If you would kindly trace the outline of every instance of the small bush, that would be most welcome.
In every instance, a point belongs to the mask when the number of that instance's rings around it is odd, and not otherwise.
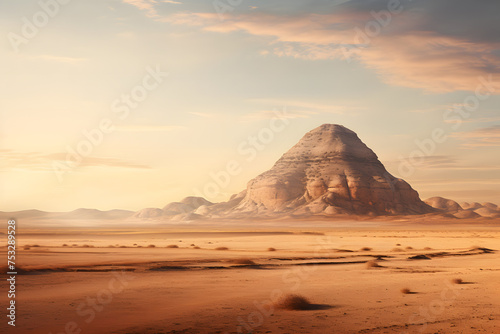
[[[62,247],[68,247],[68,245],[67,244],[63,244]]]
[[[150,248],[154,248],[157,247],[153,244],[151,244],[146,247]]]
[[[424,247],[424,250],[432,250],[432,248],[430,247]]]
[[[404,249],[408,250],[412,250],[414,248],[410,246],[408,246]]]
[[[293,310],[308,310],[313,308],[313,306],[309,301],[309,300],[302,296],[293,294],[288,294],[280,299],[276,304],[275,302],[275,306],[280,309]]]
[[[412,293],[410,289],[406,288],[403,288],[400,290],[402,294],[408,294]]]
[[[194,246],[193,249],[200,249],[200,247],[198,246]]]
[[[382,267],[381,264],[380,266],[376,260],[371,260],[366,262],[366,268],[370,269],[371,268],[378,268]]]
[[[217,250],[222,250],[220,251],[225,250],[229,250],[229,248],[227,247],[218,247],[214,249]]]
[[[24,249],[25,250],[29,250],[32,249],[28,246],[24,246],[23,250]]]
[[[360,249],[362,250],[360,251],[370,251],[373,249],[369,247],[364,247]]]
[[[253,260],[245,258],[241,258],[239,259],[234,259],[230,261],[233,263],[243,265],[256,265],[256,264]]]
[[[400,248],[394,248],[390,251],[395,252],[404,252],[404,250]]]
[[[266,250],[273,252],[277,250],[276,249],[272,247],[270,247]]]
[[[166,246],[166,248],[179,248],[178,245],[173,244],[171,245]]]
[[[452,283],[457,284],[463,284],[463,280],[460,278],[454,278],[453,280],[452,278]]]

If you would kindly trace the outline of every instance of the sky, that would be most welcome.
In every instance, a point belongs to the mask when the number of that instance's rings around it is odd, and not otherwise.
[[[244,189],[249,180],[268,169],[308,131],[324,123],[342,124],[354,131],[378,156],[389,172],[408,181],[423,199],[438,195],[459,201],[500,202],[500,30],[498,1],[432,0],[226,0],[204,1],[172,0],[21,0],[0,2],[0,72],[1,76],[0,123],[0,211],[35,209],[50,211],[68,211],[78,208],[138,210],[147,207],[159,207],[191,195],[203,196],[214,202],[223,201]]]

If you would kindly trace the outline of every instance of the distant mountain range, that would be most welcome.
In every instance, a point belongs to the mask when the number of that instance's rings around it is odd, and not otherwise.
[[[28,218],[110,220],[122,219],[183,221],[200,219],[241,218],[275,218],[286,217],[290,218],[350,216],[381,216],[420,215],[429,214],[461,219],[480,218],[500,218],[500,208],[494,203],[459,203],[438,196],[422,201],[417,192],[404,180],[392,176],[378,159],[377,155],[360,140],[356,133],[340,125],[324,124],[308,133],[294,146],[279,159],[272,168],[249,181],[245,190],[232,196],[228,202],[212,203],[201,197],[188,197],[179,202],[172,202],[161,208],[146,208],[136,212],[121,210],[100,211],[95,209],[79,209],[65,213],[50,213],[37,210],[30,210],[7,213],[0,212],[2,218]]]

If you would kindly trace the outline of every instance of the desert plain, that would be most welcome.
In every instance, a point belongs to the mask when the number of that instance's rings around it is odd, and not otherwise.
[[[299,221],[276,220],[237,222],[194,222],[150,227],[122,226],[66,228],[26,226],[18,236],[16,296],[17,314],[15,327],[7,326],[5,319],[0,324],[1,333],[174,333],[500,333],[500,229],[495,219],[450,221],[421,217],[344,220],[319,219]],[[279,303],[287,295],[299,295],[311,302],[301,309],[288,309]],[[7,284],[3,268],[1,282],[2,300],[6,300]],[[6,258],[5,242],[0,250]]]

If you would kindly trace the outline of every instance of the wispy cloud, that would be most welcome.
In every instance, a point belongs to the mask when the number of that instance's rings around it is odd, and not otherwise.
[[[186,129],[186,127],[182,126],[172,125],[156,125],[158,126],[152,125],[118,125],[114,127],[116,131],[129,132],[167,132]]]
[[[189,114],[190,114],[201,117],[207,118],[211,118],[215,116],[216,115],[208,113],[200,112],[189,112]]]
[[[81,62],[89,60],[86,58],[76,57],[60,56],[56,55],[42,54],[44,55],[29,56],[25,56],[29,59],[39,60],[55,62],[67,63],[71,63],[72,64]]]
[[[67,158],[67,153],[56,153],[46,154],[38,152],[19,152],[11,150],[0,150],[0,154],[2,158],[0,161],[0,171],[24,170],[31,171],[53,171],[53,162],[65,162]],[[145,169],[150,169],[150,166],[131,162],[120,159],[108,157],[87,157],[81,161],[80,167],[103,167],[122,168]]]
[[[281,57],[290,57],[311,60],[340,59],[352,58],[378,73],[381,79],[388,84],[421,89],[431,92],[448,92],[458,90],[474,90],[478,87],[477,77],[500,73],[500,58],[495,53],[500,44],[492,42],[470,40],[419,29],[412,29],[413,20],[404,20],[404,13],[398,22],[391,23],[391,33],[381,34],[367,40],[360,37],[359,30],[364,28],[367,22],[375,21],[369,12],[355,11],[344,11],[328,14],[306,14],[291,16],[281,16],[261,13],[232,16],[221,22],[214,13],[178,13],[166,19],[175,24],[197,26],[206,31],[225,33],[243,31],[253,35],[265,37],[272,54]]]
[[[493,126],[479,129],[467,132],[457,132],[451,135],[454,137],[460,139],[464,141],[463,146],[471,148],[481,147],[485,147],[500,146],[500,125],[495,125]]]
[[[176,5],[183,4],[182,2],[171,0],[162,0],[161,2],[163,3],[176,4]]]
[[[158,2],[154,0],[123,0],[124,3],[132,5],[145,12],[147,17],[155,18],[159,18],[159,16],[155,6]]]
[[[304,118],[308,118],[317,113],[309,111],[291,111],[287,110],[287,112],[283,114],[280,113],[279,116],[276,110],[260,110],[258,111],[252,112],[242,116],[241,119],[244,121],[252,121],[267,120],[278,117],[282,119],[291,119]]]
[[[347,102],[335,103],[329,103],[313,101],[303,100],[286,99],[272,98],[256,98],[252,99],[247,99],[248,102],[262,105],[273,106],[286,106],[295,110],[306,111],[310,112],[311,114],[324,113],[341,114],[354,113],[358,111],[365,110],[365,108],[357,106]]]

